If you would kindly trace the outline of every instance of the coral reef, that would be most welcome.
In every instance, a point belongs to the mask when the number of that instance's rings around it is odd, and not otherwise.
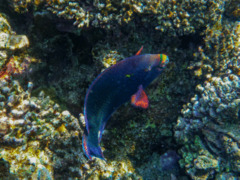
[[[31,96],[32,83],[29,83],[27,92],[23,90],[17,81],[9,81],[1,80],[0,84],[1,90],[1,138],[0,140],[1,148],[0,158],[9,163],[10,167],[9,168],[10,172],[19,178],[35,178],[46,177],[46,179],[53,179],[53,170],[57,168],[57,161],[62,156],[57,156],[59,151],[58,140],[63,141],[64,145],[62,145],[61,150],[68,148],[72,140],[79,144],[77,153],[67,154],[64,159],[72,158],[77,160],[78,163],[82,163],[84,159],[78,135],[82,132],[78,123],[78,120],[72,116],[68,111],[59,112],[59,105],[55,104],[48,97],[44,97],[43,91],[38,98]],[[63,166],[60,168],[71,168],[71,166],[68,162],[68,167]]]
[[[184,173],[195,179],[239,179],[239,173],[239,109],[240,39],[239,6],[238,0],[190,0],[129,1],[93,0],[82,1],[70,0],[33,0],[9,0],[0,2],[0,7],[9,8],[8,13],[13,17],[18,16],[25,19],[28,23],[26,32],[20,32],[29,36],[17,35],[12,29],[5,15],[0,14],[0,115],[0,178],[65,179],[69,178],[82,179],[135,179],[148,178],[150,173],[154,173],[155,177],[163,176],[174,179],[176,175]],[[171,62],[165,74],[151,84],[147,92],[150,104],[149,109],[145,111],[131,108],[126,103],[113,117],[103,136],[104,155],[107,159],[107,163],[97,159],[88,162],[83,154],[81,147],[81,137],[83,126],[72,114],[76,115],[81,111],[86,90],[93,79],[104,69],[124,58],[134,55],[141,45],[144,45],[143,53],[168,53]],[[181,155],[179,172],[164,173],[160,168],[162,155],[169,149],[175,149]],[[28,55],[29,51],[43,63],[33,66],[34,72],[27,81],[34,82],[35,88],[30,82],[28,88],[25,92],[17,81],[12,79],[26,71],[31,63],[36,60]],[[49,97],[43,94],[40,90],[44,90]],[[31,40],[31,49],[27,48]],[[71,111],[62,111],[62,107]],[[59,105],[50,100],[54,99]],[[24,23],[18,26],[26,26]],[[10,3],[2,6],[6,2]],[[174,128],[177,119],[177,124]]]
[[[85,164],[82,168],[83,170],[84,168],[86,172],[83,177],[85,179],[137,179],[142,180],[142,177],[136,174],[135,169],[134,169],[132,164],[130,160],[124,159],[115,161],[107,162],[106,164],[106,162],[99,159],[95,159],[94,161],[87,164]]]
[[[1,16],[1,32],[5,33],[11,40],[2,38],[1,54],[4,55],[2,60],[0,85],[0,160],[1,178],[10,178],[14,179],[18,178],[41,179],[70,178],[68,177],[85,179],[94,178],[129,178],[142,179],[136,174],[131,162],[127,159],[120,161],[111,161],[107,164],[104,162],[96,159],[88,163],[82,151],[81,140],[82,129],[79,124],[77,119],[71,115],[68,111],[61,111],[60,106],[52,101],[49,96],[46,96],[41,90],[35,97],[32,96],[33,84],[29,81],[26,92],[21,86],[18,80],[13,80],[16,75],[21,74],[29,68],[30,63],[37,60],[28,56],[26,49],[29,43],[26,36],[15,35],[5,17]],[[81,71],[74,75],[75,79],[74,83],[75,87],[84,86],[76,83],[76,77],[79,76],[79,82],[84,82],[82,74],[86,74],[86,71],[89,70],[88,66],[82,65]],[[74,94],[70,90],[68,98],[73,102],[77,101],[76,97],[80,95]],[[69,77],[62,80],[69,89]],[[60,38],[55,38],[52,42],[57,44]],[[109,63],[110,57],[106,56],[106,65]],[[118,55],[114,50],[113,54]],[[81,92],[85,90],[80,88]],[[15,53],[16,50],[21,50]],[[36,92],[40,91],[37,88]],[[84,92],[79,94],[86,94]]]
[[[217,76],[228,73],[228,74],[232,72],[240,76],[240,66],[239,62],[240,56],[239,49],[240,51],[240,22],[229,23],[221,20],[213,25],[208,25],[206,29],[203,33],[204,33],[204,48],[200,47],[199,48],[198,52],[194,53],[194,57],[195,61],[188,69],[194,69],[194,75],[199,77],[204,76],[204,78],[209,78],[213,75]]]
[[[171,0],[149,1],[145,0],[137,1],[115,1],[107,0],[101,1],[97,0],[84,2],[65,0],[67,1],[44,1],[46,0],[38,1],[21,1],[17,0],[13,1],[10,1],[16,12],[24,12],[28,11],[29,7],[34,7],[34,10],[44,6],[49,11],[55,14],[59,17],[69,20],[74,20],[73,24],[79,28],[92,26],[93,27],[100,27],[110,29],[122,24],[132,22],[138,18],[144,23],[152,20],[154,28],[170,35],[184,35],[193,33],[208,24],[214,23],[219,20],[219,18],[224,10],[225,5],[225,1],[220,0],[214,1],[192,0],[194,1],[179,1]],[[237,12],[233,14],[239,14]]]
[[[12,30],[10,25],[6,18],[3,14],[0,14],[0,70],[1,68],[0,74],[0,78],[3,79],[8,79],[12,75],[20,74],[27,70],[30,64],[34,60],[29,57],[28,57],[26,53],[23,53],[19,55],[14,55],[16,54],[15,52],[16,50],[20,50],[24,51],[24,47],[25,48],[29,46],[29,42],[28,38],[24,35],[16,35],[16,33]]]
[[[101,61],[103,68],[104,66],[104,70],[105,69],[117,63],[117,61],[124,59],[124,56],[116,50],[114,50],[111,48],[109,43],[105,44],[103,43],[99,43],[95,45],[95,46],[92,50],[92,54],[94,58],[94,61],[99,64]],[[113,50],[110,50],[111,49]]]
[[[4,50],[14,50],[23,48],[28,46],[29,44],[28,38],[24,35],[15,35],[17,34],[13,31],[12,31],[11,27],[8,22],[6,18],[1,14],[0,15],[0,48]]]
[[[77,116],[82,107],[84,100],[86,90],[96,74],[96,69],[99,69],[98,66],[91,65],[87,60],[91,62],[91,57],[85,52],[90,50],[82,46],[82,44],[78,45],[74,44],[74,41],[80,42],[84,41],[83,39],[75,36],[72,38],[68,35],[53,35],[53,37],[44,37],[40,39],[44,41],[39,42],[38,38],[34,39],[35,44],[33,46],[33,52],[42,63],[33,66],[33,72],[29,81],[33,81],[36,87],[39,88],[34,89],[32,93],[36,95],[43,90],[45,94],[51,96],[52,99],[59,104],[62,109],[69,109],[70,112]]]
[[[238,0],[232,0],[230,1],[225,2],[227,3],[226,6],[226,15],[231,17],[238,18],[239,21],[240,15],[240,6]]]
[[[182,116],[178,118],[175,132],[175,136],[179,142],[184,144],[184,146],[180,151],[183,156],[183,160],[180,160],[182,166],[184,166],[193,179],[199,178],[206,179],[209,177],[213,177],[220,176],[227,168],[227,172],[231,172],[235,177],[239,171],[239,167],[238,162],[240,157],[239,154],[239,130],[237,127],[239,126],[240,110],[239,96],[240,92],[240,80],[238,76],[230,74],[223,77],[213,77],[203,85],[199,85],[195,88],[200,95],[196,95],[191,99],[191,103],[184,105],[182,112]]]

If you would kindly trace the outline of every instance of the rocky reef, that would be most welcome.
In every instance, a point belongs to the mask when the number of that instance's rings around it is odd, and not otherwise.
[[[239,2],[235,0],[190,0],[129,1],[93,0],[82,1],[70,0],[37,0],[33,1],[23,0],[0,1],[0,179],[147,179],[235,179],[239,179],[240,141],[239,133],[240,105],[240,25]],[[101,146],[107,161],[97,159],[89,160],[84,156],[81,139],[84,128],[83,108],[85,93],[91,82],[102,71],[126,57],[134,55],[143,44],[143,53],[167,53],[171,61],[164,73],[146,89],[150,104],[147,110],[136,109],[127,104],[123,105],[111,118],[104,133]]]

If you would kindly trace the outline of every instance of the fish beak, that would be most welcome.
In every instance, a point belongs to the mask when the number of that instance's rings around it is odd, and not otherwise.
[[[162,60],[161,64],[165,65],[164,66],[169,63],[169,59],[167,55],[163,54],[162,55]]]

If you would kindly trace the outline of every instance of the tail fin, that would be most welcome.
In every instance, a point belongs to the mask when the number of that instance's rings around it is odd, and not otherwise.
[[[101,147],[100,148],[99,144],[95,145],[90,142],[88,136],[85,134],[83,134],[82,143],[83,150],[85,154],[88,158],[88,159],[92,159],[92,156],[99,158],[103,160],[105,160],[105,159],[102,152]]]

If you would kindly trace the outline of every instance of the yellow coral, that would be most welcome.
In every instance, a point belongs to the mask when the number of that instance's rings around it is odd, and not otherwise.
[[[57,128],[57,130],[60,134],[63,133],[67,132],[67,130],[64,124],[63,124]]]
[[[104,56],[102,61],[103,65],[107,68],[117,63],[117,60],[119,60],[120,56],[118,52],[116,51],[111,51],[105,56]]]
[[[41,150],[40,146],[40,142],[36,141],[31,141],[33,142],[30,142],[26,145],[20,146],[16,148],[10,148],[12,147],[6,148],[1,148],[1,151],[0,158],[2,158],[6,161],[7,161],[11,164],[10,168],[10,172],[17,176],[19,178],[23,179],[32,177],[32,178],[36,176],[37,177],[39,176],[38,173],[43,171],[43,168],[46,169],[48,176],[50,176],[52,180],[53,178],[53,170],[52,166],[51,157],[52,155],[45,152],[51,152],[49,151]],[[33,174],[32,176],[30,175]]]
[[[88,168],[86,176],[90,179],[105,179],[109,178],[114,179],[119,179],[119,177],[126,178],[131,178],[131,175],[133,175],[135,171],[135,170],[131,162],[132,161],[127,160],[113,161],[111,161],[107,163],[104,161],[97,158],[94,158],[93,162],[90,164],[97,168],[91,168],[89,164],[86,164],[81,167],[85,169]],[[142,178],[140,176],[136,179],[142,180]],[[87,174],[91,174],[90,178],[87,176]],[[94,170],[94,174],[93,172]]]

